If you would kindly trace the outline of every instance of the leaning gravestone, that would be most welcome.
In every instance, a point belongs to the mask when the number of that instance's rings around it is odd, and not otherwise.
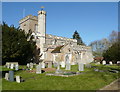
[[[20,83],[20,76],[16,76],[16,82],[19,83]]]
[[[84,64],[82,63],[78,63],[78,70],[80,71],[84,71]]]
[[[17,64],[16,63],[15,68],[16,71],[19,70],[19,65]]]
[[[41,68],[45,68],[45,63],[43,61],[41,64]]]
[[[52,68],[52,63],[50,61],[48,64],[48,68]]]
[[[5,73],[5,79],[8,80],[9,80],[9,73]]]
[[[103,59],[102,64],[105,65],[106,63],[105,59],[104,61]]]
[[[61,67],[64,68],[65,68],[65,62],[61,62]]]
[[[9,81],[14,81],[14,71],[9,71]]]
[[[71,70],[71,64],[70,63],[66,63],[66,69],[64,70]]]
[[[41,74],[41,64],[40,64],[36,66],[36,74]]]
[[[14,64],[11,64],[10,67],[10,69],[13,69],[14,68]]]
[[[112,65],[112,61],[110,61],[109,64]]]

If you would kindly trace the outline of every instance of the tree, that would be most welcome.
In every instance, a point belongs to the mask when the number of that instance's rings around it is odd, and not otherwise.
[[[117,63],[115,62],[120,60],[119,56],[120,58],[120,41],[119,41],[115,43],[110,47],[108,47],[110,48],[103,53],[103,57],[104,57],[106,61],[114,61],[112,62]]]
[[[93,54],[95,57],[102,57],[102,53],[109,48],[110,44],[108,39],[105,38],[101,40],[97,40],[93,42],[91,42],[89,46],[93,47],[92,48]]]
[[[82,39],[77,31],[75,31],[73,35],[73,39],[76,39],[77,40],[77,44],[80,45],[85,45],[82,40]]]
[[[34,55],[33,52],[35,48],[35,42],[33,41],[32,40],[32,36],[28,36],[28,34],[26,35],[23,30],[19,29],[20,28],[16,28],[13,26],[8,26],[7,24],[3,23],[2,26],[2,43],[3,41],[2,46],[2,63],[5,64],[7,62],[18,62],[20,64],[26,64],[27,62],[31,62],[32,59]],[[27,41],[28,37],[31,37],[29,40],[30,41]]]

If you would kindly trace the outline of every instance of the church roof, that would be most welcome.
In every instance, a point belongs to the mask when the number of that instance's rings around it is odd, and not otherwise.
[[[62,53],[60,51],[61,49],[64,45],[60,46],[58,46],[50,53]]]

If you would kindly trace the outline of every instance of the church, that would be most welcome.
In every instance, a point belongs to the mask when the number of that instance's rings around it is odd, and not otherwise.
[[[34,35],[34,40],[36,41],[36,45],[38,49],[39,47],[41,57],[39,57],[39,60],[42,60],[42,62],[50,62],[54,63],[56,62],[67,63],[71,63],[69,64],[74,65],[80,62],[85,64],[89,63],[93,61],[93,57],[91,48],[90,46],[78,45],[77,46],[77,41],[76,39],[72,39],[58,36],[47,34],[46,33],[46,10],[45,12],[42,8],[39,12],[38,10],[38,16],[35,16],[29,15],[25,17],[19,21],[20,29],[24,30],[26,34],[27,33],[28,33],[30,29],[32,32],[33,37]]]

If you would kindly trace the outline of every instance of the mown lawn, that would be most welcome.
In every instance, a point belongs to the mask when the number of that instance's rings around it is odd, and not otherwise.
[[[45,75],[46,73],[39,74],[31,73],[22,70],[15,72],[15,75],[20,75],[24,80],[25,78],[25,82],[18,83],[16,82],[12,82],[6,81],[3,77],[2,80],[2,89],[5,90],[97,90],[112,82],[113,81],[118,78],[118,73],[104,72],[96,72],[95,73],[94,68],[85,68],[84,74],[79,75],[70,77],[51,76],[47,76]],[[108,70],[112,68],[120,71],[120,70],[117,65],[116,67],[115,65],[111,66],[96,65],[99,69],[104,70]],[[73,65],[75,66],[72,66],[72,70],[70,71],[77,71],[77,65]],[[8,69],[4,68],[3,69],[2,71],[6,71]],[[64,69],[65,68],[61,69],[64,70]],[[25,67],[24,65],[23,67]]]

